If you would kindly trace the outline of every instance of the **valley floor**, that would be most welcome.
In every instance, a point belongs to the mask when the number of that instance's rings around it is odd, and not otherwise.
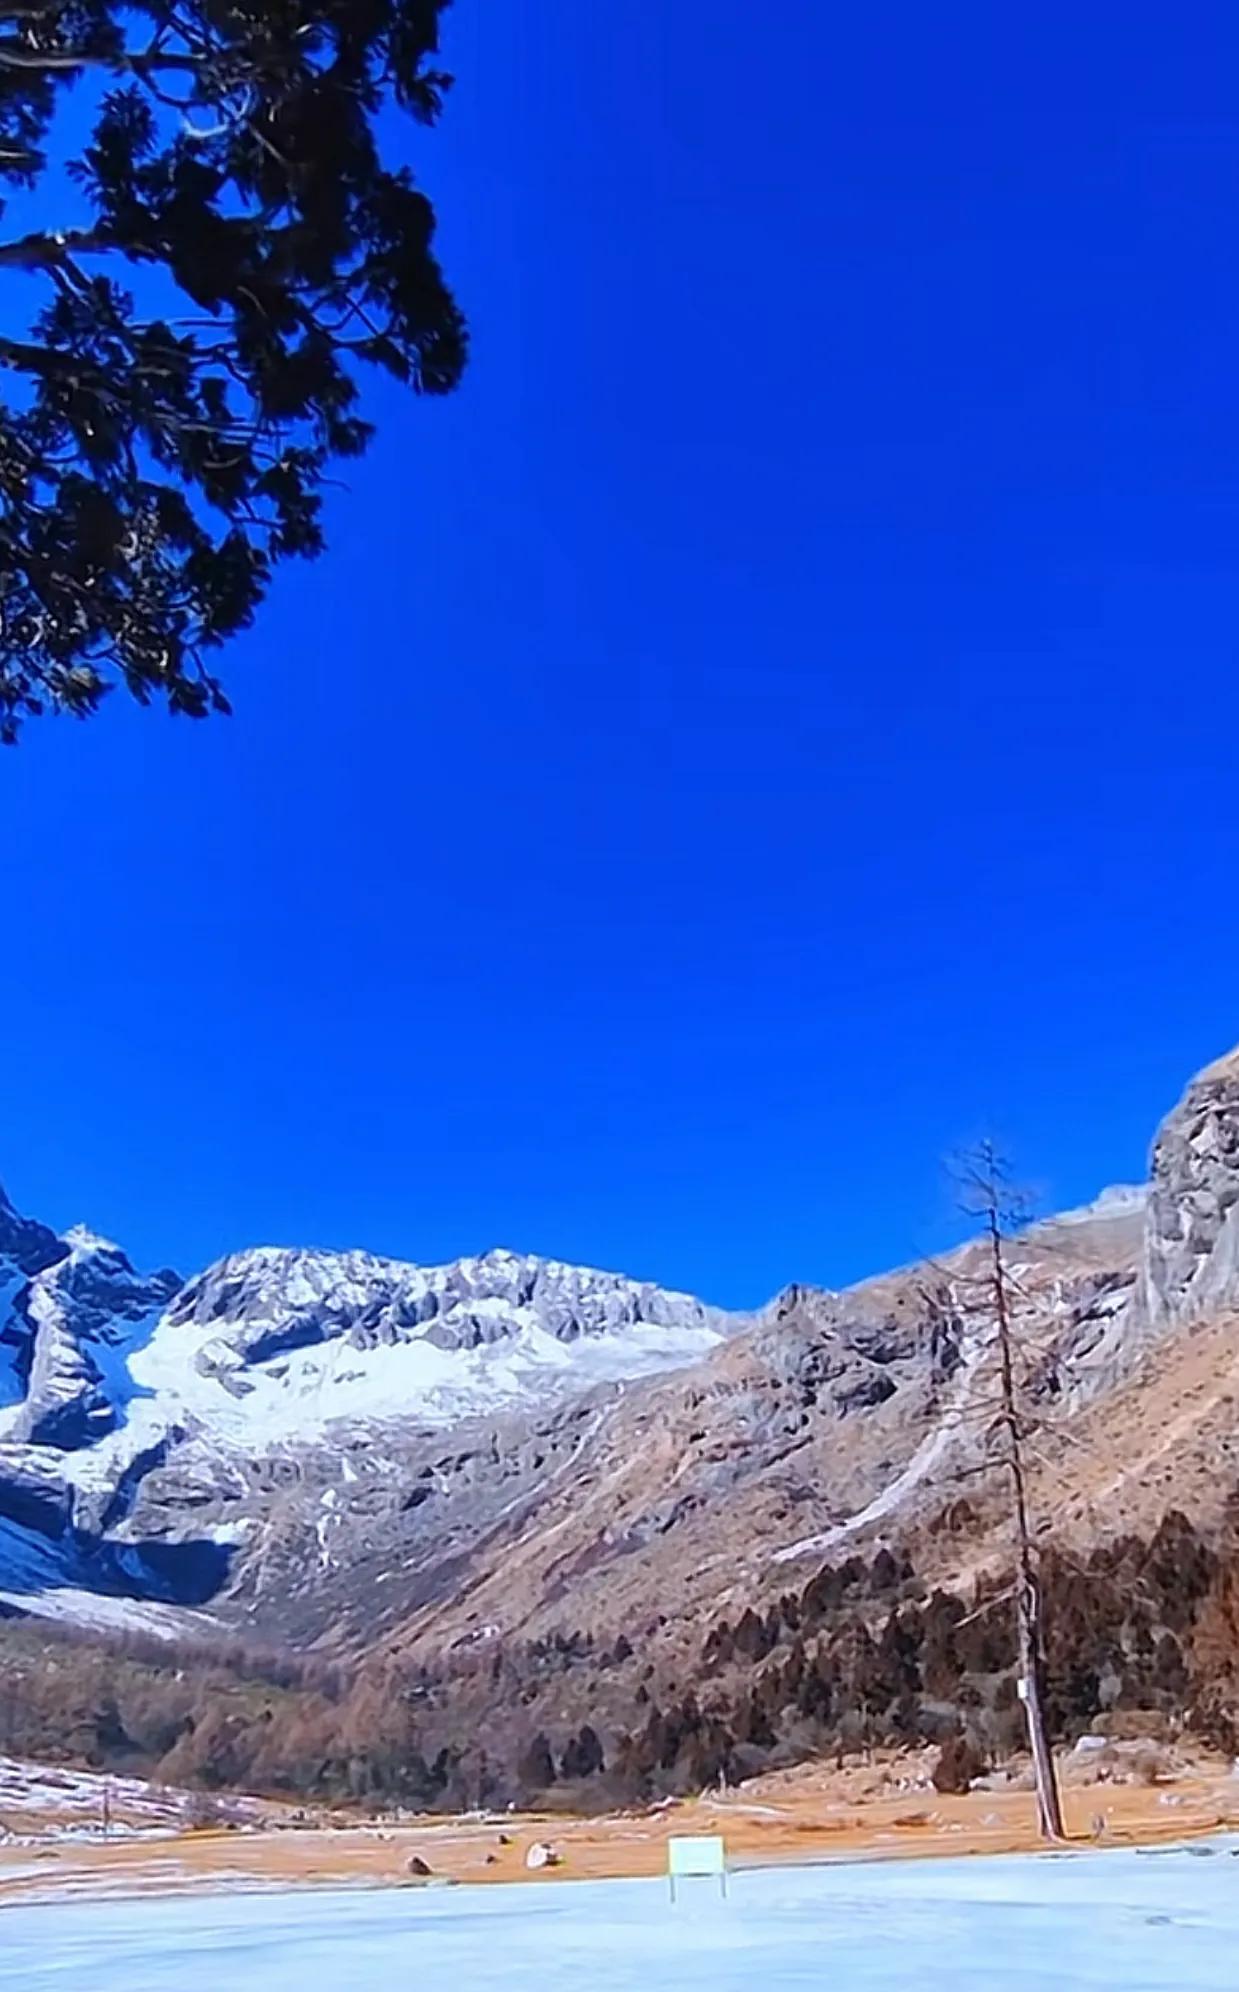
[[[409,1861],[417,1856],[438,1882],[471,1883],[648,1877],[666,1872],[665,1840],[672,1833],[722,1832],[735,1868],[1031,1850],[1037,1845],[1032,1793],[1011,1787],[947,1798],[923,1786],[924,1761],[904,1756],[863,1767],[808,1766],[757,1780],[738,1791],[602,1818],[529,1815],[369,1824],[339,1822],[296,1827],[284,1816],[279,1824],[101,1840],[61,1834],[33,1818],[0,1849],[0,1904],[278,1889],[369,1888],[409,1884]],[[1095,1766],[1077,1759],[1064,1763],[1066,1824],[1076,1846],[1153,1846],[1239,1828],[1239,1781],[1219,1759],[1181,1758],[1159,1783],[1097,1783]],[[536,1842],[549,1842],[560,1856],[559,1865],[530,1872],[525,1857]]]
[[[838,1985],[875,1992],[991,1992],[998,1980],[1013,1992],[1124,1992],[1173,1986],[1185,1992],[1234,1992],[1239,1915],[1230,1845],[1215,1841],[1167,1849],[1154,1859],[1129,1850],[1053,1857],[790,1869],[738,1874],[724,1901],[710,1882],[691,1883],[674,1906],[658,1883],[590,1881],[570,1889],[339,1893],[10,1908],[0,1912],[0,1978],[27,1992],[216,1992],[303,1992],[306,1987],[348,1986],[350,1992],[384,1992],[394,1984],[499,1988],[506,1992],[663,1992],[744,1992]]]

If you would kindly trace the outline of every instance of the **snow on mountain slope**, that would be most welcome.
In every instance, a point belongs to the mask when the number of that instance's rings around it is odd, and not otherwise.
[[[100,1567],[69,1536],[55,1541],[0,1516],[0,1605],[56,1622],[102,1633],[137,1632],[169,1641],[187,1635],[195,1623],[209,1630],[212,1621],[175,1603],[164,1603],[102,1587]]]
[[[147,1347],[130,1361],[132,1379],[152,1393],[154,1402],[141,1405],[142,1424],[181,1422],[206,1426],[217,1445],[239,1447],[324,1440],[336,1422],[371,1423],[412,1420],[422,1425],[444,1425],[526,1399],[587,1389],[602,1381],[622,1381],[694,1361],[723,1339],[717,1330],[638,1323],[574,1348],[565,1346],[534,1321],[520,1322],[497,1342],[460,1352],[445,1351],[420,1334],[361,1351],[346,1330],[316,1346],[248,1364],[228,1340],[213,1334],[185,1336],[183,1325],[164,1317]]]
[[[259,1248],[231,1255],[184,1286],[173,1273],[139,1276],[117,1246],[80,1228],[60,1236],[18,1215],[0,1192],[0,1604],[91,1624],[164,1625],[168,1609],[202,1603],[222,1581],[232,1552],[257,1526],[250,1499],[252,1474],[299,1479],[305,1470],[350,1473],[341,1435],[370,1434],[369,1452],[467,1420],[515,1410],[529,1416],[593,1388],[696,1362],[724,1339],[737,1322],[689,1297],[613,1275],[501,1251],[428,1269],[359,1252]]]
[[[693,1362],[724,1339],[729,1319],[692,1298],[612,1275],[501,1251],[428,1269],[359,1252],[257,1248],[229,1256],[183,1287],[171,1273],[140,1279],[118,1248],[78,1228],[58,1241],[60,1255],[28,1277],[14,1256],[0,1260],[0,1300],[9,1315],[0,1338],[0,1441],[45,1446],[76,1455],[93,1448],[115,1465],[159,1434],[187,1427],[223,1446],[319,1440],[335,1420],[441,1424],[526,1397],[539,1398]]]
[[[499,1250],[430,1269],[356,1252],[334,1253],[260,1248],[230,1256],[184,1288],[129,1367],[134,1384],[154,1397],[166,1422],[204,1426],[221,1446],[321,1439],[335,1420],[372,1422],[407,1419],[434,1426],[525,1399],[536,1400],[693,1362],[725,1338],[728,1318],[693,1299],[616,1276]]]

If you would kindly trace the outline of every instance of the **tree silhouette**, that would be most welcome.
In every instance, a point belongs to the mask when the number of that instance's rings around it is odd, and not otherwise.
[[[65,208],[43,226],[0,239],[0,273],[30,279],[29,336],[0,336],[0,367],[10,386],[0,405],[0,738],[12,741],[23,718],[50,709],[88,716],[113,684],[196,717],[228,707],[210,664],[217,647],[250,624],[278,562],[322,550],[321,495],[333,463],[359,455],[372,433],[358,412],[358,372],[374,365],[420,393],[443,394],[458,384],[466,356],[466,328],[433,252],[435,213],[406,166],[385,159],[397,109],[424,126],[436,122],[448,79],[436,65],[443,0],[4,0],[0,7],[0,183]],[[89,100],[90,135],[68,167],[71,194],[51,175],[47,146],[70,85]]]

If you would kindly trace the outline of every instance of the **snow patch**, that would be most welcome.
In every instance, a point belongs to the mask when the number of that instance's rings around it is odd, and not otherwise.
[[[119,1596],[91,1588],[91,1573],[84,1568],[72,1542],[47,1539],[5,1518],[0,1518],[0,1603],[37,1618],[99,1631],[140,1631],[168,1641],[184,1637],[191,1626],[214,1630],[214,1622],[207,1614],[149,1600]]]
[[[423,1333],[361,1349],[346,1333],[247,1363],[227,1344],[217,1321],[182,1321],[168,1313],[128,1362],[128,1377],[146,1396],[130,1404],[129,1421],[148,1432],[177,1424],[206,1431],[217,1446],[250,1451],[282,1443],[321,1440],[333,1424],[411,1421],[435,1427],[541,1394],[549,1384],[586,1390],[600,1383],[622,1381],[693,1363],[722,1343],[724,1333],[714,1325],[666,1325],[643,1321],[562,1343],[525,1310],[506,1310],[515,1317],[514,1332],[473,1348],[440,1348]],[[471,1301],[471,1311],[505,1312],[501,1300]],[[355,1477],[355,1469],[344,1462],[344,1478]]]
[[[899,1474],[866,1505],[826,1531],[802,1539],[774,1553],[771,1561],[781,1565],[807,1555],[821,1555],[897,1510],[914,1490],[926,1481],[944,1459],[959,1434],[960,1425],[983,1354],[992,1344],[992,1337],[979,1333],[967,1338],[961,1346],[963,1361],[956,1383],[953,1402]]]

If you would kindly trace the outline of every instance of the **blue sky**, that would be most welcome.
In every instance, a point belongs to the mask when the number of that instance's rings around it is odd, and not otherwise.
[[[955,1230],[940,1157],[988,1126],[1053,1205],[1142,1172],[1151,1130],[1192,1069],[1239,1037],[1237,730],[1239,726],[1239,47],[1227,11],[1111,8],[842,10],[774,0],[760,14],[734,0],[622,9],[457,0],[448,53],[460,79],[444,126],[416,150],[476,341],[467,387],[440,407],[372,394],[382,437],[332,507],[330,556],[285,576],[258,630],[227,658],[235,720],[199,729],[121,707],[93,726],[39,725],[0,763],[5,1069],[0,1174],[22,1207],[117,1234],[140,1262],[195,1267],[243,1242],[355,1243],[431,1260],[503,1243],[616,1267],[747,1305],[794,1278],[839,1283],[938,1244]]]

